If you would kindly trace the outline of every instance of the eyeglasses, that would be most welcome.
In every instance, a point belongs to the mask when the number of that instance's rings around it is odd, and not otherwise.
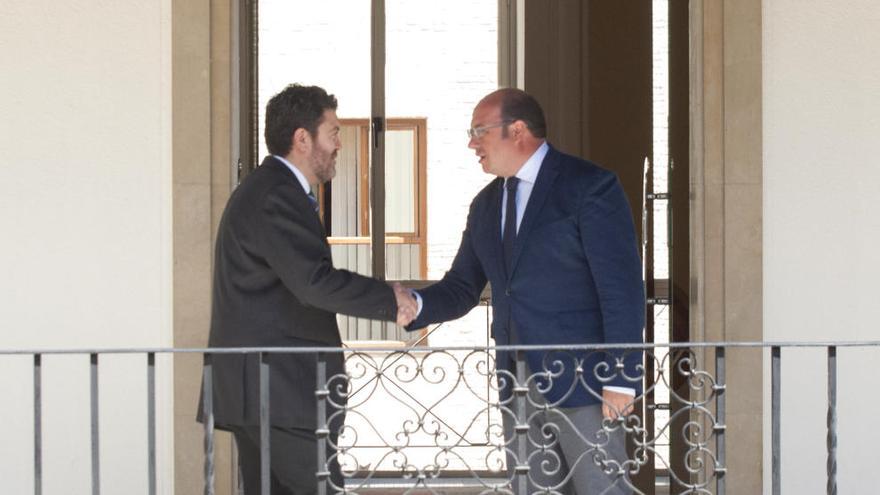
[[[500,127],[510,124],[513,121],[503,121],[498,123],[481,126],[474,127],[466,130],[467,134],[470,139],[480,139],[487,133],[489,129]]]

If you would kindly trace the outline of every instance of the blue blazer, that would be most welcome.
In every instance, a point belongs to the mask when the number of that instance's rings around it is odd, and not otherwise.
[[[514,344],[536,345],[606,343],[643,343],[645,299],[641,265],[631,211],[616,175],[592,163],[550,148],[543,162],[521,221],[515,244],[511,271],[508,275],[502,256],[501,219],[503,179],[497,178],[480,191],[471,204],[461,245],[450,269],[440,281],[419,291],[424,305],[419,317],[406,328],[413,329],[463,316],[475,306],[487,281],[492,285],[492,333],[497,345]],[[533,374],[548,371],[538,382],[548,401],[562,407],[573,407],[599,403],[604,385],[641,389],[642,356],[640,352],[606,351],[581,353],[529,351],[526,358]],[[498,369],[513,371],[511,356],[501,351],[496,357]],[[510,394],[502,386],[502,399]]]

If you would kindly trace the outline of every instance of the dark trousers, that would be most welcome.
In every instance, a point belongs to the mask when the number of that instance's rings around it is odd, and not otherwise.
[[[317,439],[313,430],[272,426],[270,430],[270,473],[271,495],[310,495],[317,493],[318,480],[316,474],[318,470],[317,449]],[[235,426],[230,429],[235,439],[239,454],[240,471],[244,489],[244,495],[270,495],[261,493],[260,444],[260,426]],[[335,451],[330,444],[336,445],[336,436],[332,434],[327,446],[327,458],[333,457],[328,466],[333,484],[341,488],[344,482],[338,463],[335,458]],[[326,493],[331,494],[340,491],[328,485]]]

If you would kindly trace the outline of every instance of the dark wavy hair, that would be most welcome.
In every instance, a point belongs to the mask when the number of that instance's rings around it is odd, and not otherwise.
[[[305,86],[297,84],[291,84],[270,99],[266,108],[265,132],[264,136],[269,153],[280,156],[285,156],[290,152],[292,145],[292,137],[295,131],[300,128],[306,129],[312,136],[316,136],[318,127],[322,121],[325,110],[337,110],[337,100],[334,95],[327,93],[323,88],[316,86]]]
[[[502,121],[509,122],[513,122],[517,120],[522,120],[535,138],[546,138],[546,124],[544,114],[540,105],[535,98],[523,91],[515,88],[505,88],[500,91],[500,111]],[[507,134],[507,128],[505,125],[502,129],[502,134],[505,138]]]

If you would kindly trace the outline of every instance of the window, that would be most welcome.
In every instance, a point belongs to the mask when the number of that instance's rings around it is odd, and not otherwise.
[[[337,158],[337,177],[318,193],[336,266],[390,280],[439,279],[448,268],[454,258],[472,197],[492,178],[482,172],[463,132],[469,125],[472,109],[480,98],[501,84],[512,85],[515,80],[515,28],[512,5],[494,0],[454,0],[439,2],[329,0],[323,3],[300,0],[237,0],[234,37],[237,103],[233,113],[243,175],[264,156],[262,113],[269,98],[291,82],[320,85],[338,97],[338,115],[345,125],[342,136],[344,146]],[[343,340],[411,341],[414,335],[394,325],[339,316]],[[485,308],[445,325],[442,334],[431,338],[433,343],[485,343],[487,338]],[[377,205],[370,195],[370,180],[384,187],[384,199]],[[503,34],[507,51],[502,61],[498,57],[499,36]],[[426,208],[428,192],[441,206]],[[377,156],[375,139],[384,144],[383,157]],[[371,125],[383,122],[384,132],[375,132]]]
[[[390,279],[424,279],[427,271],[427,220],[426,182],[427,146],[427,124],[425,118],[388,118],[385,136],[386,161],[385,178],[386,204],[385,212],[386,242],[386,269]],[[334,259],[338,267],[368,274],[370,268],[367,256],[349,252],[370,248],[369,170],[369,119],[359,119],[341,119],[342,127],[341,133],[342,147],[337,158],[337,176],[333,181],[322,186],[319,192],[322,218],[331,244],[334,248]]]

